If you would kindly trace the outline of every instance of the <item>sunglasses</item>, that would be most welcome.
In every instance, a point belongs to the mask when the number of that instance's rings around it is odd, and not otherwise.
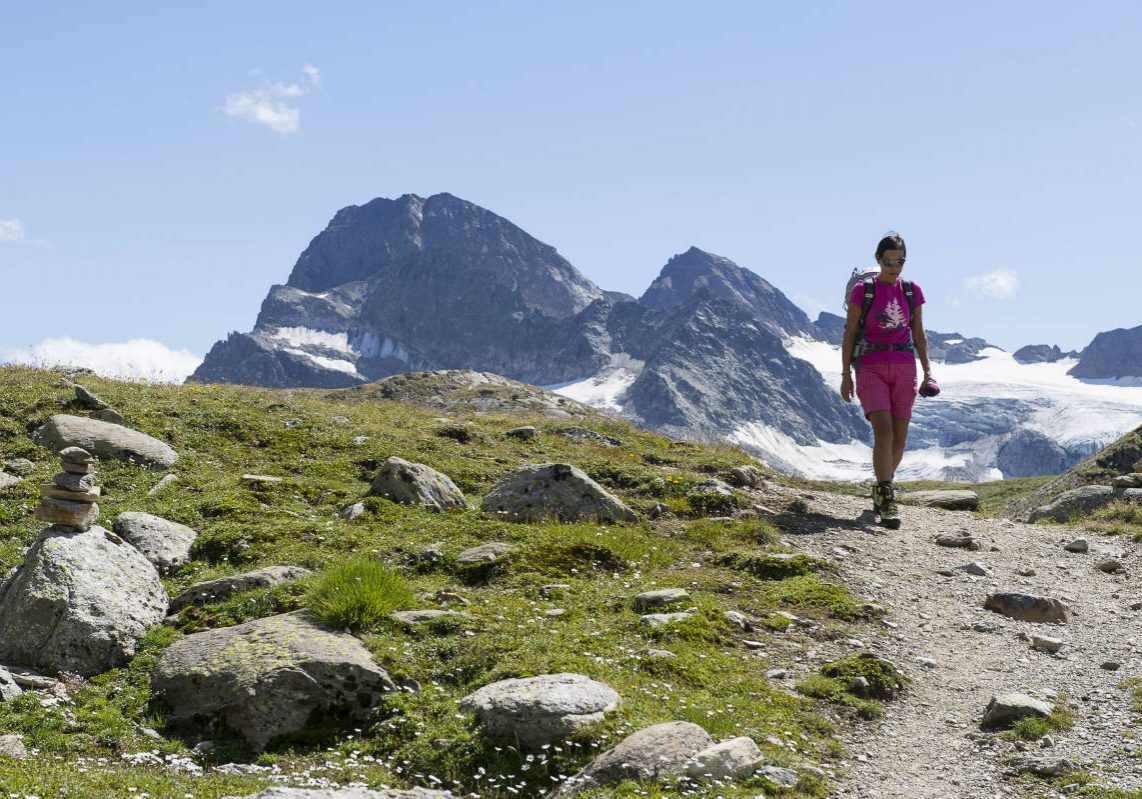
[[[882,263],[890,267],[900,267],[904,265],[906,258],[901,258],[899,259],[882,259]]]

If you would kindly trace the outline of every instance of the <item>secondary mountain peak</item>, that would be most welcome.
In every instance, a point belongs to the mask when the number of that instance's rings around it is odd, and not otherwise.
[[[771,284],[759,275],[738,265],[728,258],[704,251],[692,245],[687,251],[671,258],[639,301],[648,307],[660,310],[667,310],[686,303],[698,292],[705,289],[714,297],[751,308],[767,328],[778,335],[817,335],[808,317]]]

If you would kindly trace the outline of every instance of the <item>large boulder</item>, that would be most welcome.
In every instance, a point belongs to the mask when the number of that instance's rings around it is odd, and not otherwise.
[[[388,789],[377,791],[356,787],[311,789],[287,787],[270,787],[256,794],[250,794],[243,797],[224,797],[224,799],[456,799],[451,792],[432,789],[414,788],[405,790],[395,789]]]
[[[195,530],[185,525],[143,512],[123,512],[115,520],[112,527],[116,533],[138,549],[163,575],[172,572],[189,562],[191,547],[198,535]]]
[[[1043,519],[1051,519],[1058,522],[1068,522],[1074,515],[1087,514],[1118,501],[1132,502],[1137,503],[1142,502],[1142,489],[1134,488],[1119,489],[1102,485],[1089,485],[1066,491],[1056,497],[1052,502],[1034,509],[1027,517],[1027,521],[1034,522]]]
[[[64,414],[53,416],[33,433],[33,439],[37,444],[55,452],[70,447],[79,447],[102,458],[132,461],[148,469],[167,469],[178,459],[178,454],[167,444],[149,435],[120,425],[94,419]]]
[[[574,521],[585,519],[614,522],[634,521],[638,518],[627,506],[574,465],[549,463],[523,466],[515,470],[495,485],[483,501],[483,511],[502,515],[508,519],[522,521],[536,521],[547,519]]]
[[[676,721],[654,725],[631,734],[610,750],[606,751],[575,775],[549,794],[549,799],[557,799],[596,787],[628,779],[646,782],[663,780],[681,774],[692,757],[712,744],[712,739],[704,729],[691,722]]]
[[[559,673],[519,679],[507,679],[485,686],[462,700],[462,707],[474,711],[492,736],[517,739],[525,746],[537,748],[560,740],[566,736],[603,719],[605,714],[616,707],[621,700],[619,694],[607,685],[582,675],[570,673]]]
[[[260,588],[270,587],[286,582],[294,581],[308,576],[313,573],[304,567],[275,565],[252,571],[194,584],[171,600],[169,609],[172,614],[188,606],[206,604],[223,601],[234,594]]]
[[[78,533],[51,526],[43,531],[29,549],[24,563],[0,588],[0,662],[24,664],[48,671],[70,671],[89,677],[121,665],[134,655],[137,643],[148,627],[161,622],[167,610],[167,595],[153,566],[139,551],[100,526]]]
[[[390,675],[373,661],[367,649],[354,636],[322,628],[302,610],[187,636],[166,649],[152,671],[152,688],[156,697],[171,706],[167,718],[172,727],[203,733],[210,727],[223,727],[238,734],[255,750],[264,749],[274,738],[304,729],[310,721],[335,721],[339,724],[363,721],[382,694],[396,689]]]
[[[903,492],[897,494],[897,500],[902,504],[939,508],[951,510],[964,510],[973,511],[978,509],[979,503],[979,497],[976,492],[968,490],[933,490],[929,491]]]
[[[468,508],[467,502],[462,492],[448,476],[423,464],[410,462],[398,457],[390,457],[385,461],[372,484],[369,494],[386,497],[398,503],[420,505],[439,512],[448,508]]]

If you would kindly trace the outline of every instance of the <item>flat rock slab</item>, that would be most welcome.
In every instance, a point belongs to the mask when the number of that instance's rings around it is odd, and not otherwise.
[[[99,511],[99,504],[44,497],[38,504],[34,513],[35,518],[53,525],[59,525],[81,531],[90,529],[98,519]]]
[[[1053,708],[1049,703],[1035,699],[1027,695],[1018,693],[993,696],[985,710],[982,724],[988,727],[1006,727],[1021,719],[1029,717],[1036,717],[1045,718],[1051,715]]]
[[[1044,623],[1063,624],[1068,622],[1074,617],[1071,609],[1059,600],[1046,597],[1016,593],[994,593],[987,597],[984,608],[1008,617],[1034,623]]]
[[[982,542],[972,536],[964,535],[942,535],[937,537],[936,542],[937,545],[950,548],[960,548],[972,551],[980,551],[983,547]]]
[[[687,496],[697,496],[715,495],[733,498],[734,495],[732,487],[726,483],[715,478],[708,478],[694,485],[691,489],[687,491]]]
[[[1077,763],[1066,758],[1038,758],[1028,755],[1018,755],[1012,759],[1008,769],[1009,773],[1018,775],[1027,774],[1033,774],[1040,777],[1049,778],[1058,778],[1076,771],[1080,768]]]
[[[593,430],[579,426],[574,426],[560,429],[557,434],[579,441],[588,441],[610,447],[618,447],[623,446],[623,441],[615,437],[599,433]]]
[[[24,478],[22,477],[10,474],[4,472],[0,472],[0,490],[4,489],[22,482]]]
[[[419,610],[397,611],[391,614],[392,618],[401,623],[412,625],[426,623],[442,619],[454,619],[462,621],[470,621],[476,617],[464,612],[435,609]]]
[[[161,574],[169,574],[189,562],[191,547],[199,534],[188,526],[143,512],[123,512],[114,520],[113,531],[134,546],[150,561]]]
[[[740,780],[749,778],[763,764],[763,756],[757,744],[749,737],[741,736],[708,747],[695,755],[686,766],[686,774],[695,779],[718,780]]]
[[[123,664],[135,654],[137,643],[147,628],[162,621],[167,609],[167,596],[154,566],[136,549],[98,525],[80,534],[52,526],[42,532],[26,553],[25,561],[0,590],[0,662],[28,665],[51,672],[66,671],[91,677]]]
[[[756,771],[754,776],[759,776],[764,778],[782,788],[794,788],[797,784],[799,780],[799,775],[793,770],[776,766],[765,766]]]
[[[437,512],[452,508],[467,509],[468,503],[462,492],[448,476],[426,465],[412,462],[396,457],[390,457],[382,465],[371,486],[370,495],[386,497],[397,503],[419,505]]]
[[[568,522],[589,519],[614,522],[635,521],[638,517],[628,507],[578,468],[568,464],[548,464],[524,465],[512,472],[493,487],[482,503],[483,510],[515,521],[536,521],[551,519]]]
[[[693,614],[686,612],[677,612],[675,613],[669,613],[647,614],[640,617],[640,623],[649,627],[658,627],[680,621],[689,618]]]
[[[456,799],[455,795],[448,791],[420,788],[404,789],[406,790],[390,789],[377,791],[355,787],[337,788],[308,789],[287,787],[272,787],[255,794],[247,795],[243,797],[224,797],[224,799]]]
[[[534,747],[556,742],[568,735],[603,719],[604,715],[618,705],[622,698],[610,686],[582,675],[570,673],[557,673],[528,678],[504,680],[485,686],[462,700],[462,707],[474,711],[492,736],[516,738],[525,746]]]
[[[664,607],[680,602],[688,601],[692,598],[687,590],[679,588],[669,588],[640,593],[634,597],[634,605],[636,609],[646,609]]]
[[[222,601],[235,594],[259,588],[270,587],[310,576],[313,572],[300,566],[291,566],[275,565],[252,571],[220,578],[195,584],[170,601],[169,613],[175,613],[190,605],[200,605]]]
[[[397,689],[389,674],[375,663],[364,645],[352,635],[327,630],[300,611],[186,636],[164,651],[152,671],[152,688],[156,696],[172,707],[168,720],[172,726],[203,734],[203,720],[236,732],[254,749],[259,751],[280,735],[303,730],[312,715],[352,722],[363,721],[382,694]]]
[[[177,461],[178,455],[170,446],[156,438],[124,426],[90,418],[61,414],[53,416],[33,434],[33,439],[37,444],[55,452],[70,447],[79,447],[101,458],[131,461],[150,469],[167,469]]]
[[[503,542],[491,542],[462,551],[456,558],[457,563],[464,566],[480,564],[492,563],[517,551],[517,546]]]
[[[557,799],[599,786],[615,783],[627,779],[647,782],[664,780],[683,773],[686,765],[693,756],[710,745],[713,741],[703,728],[690,722],[676,721],[654,725],[631,734],[614,747],[602,754],[583,769],[548,795],[548,799]]]
[[[933,490],[931,491],[902,492],[897,495],[897,501],[901,504],[956,510],[975,511],[979,506],[979,497],[976,492],[968,490]]]

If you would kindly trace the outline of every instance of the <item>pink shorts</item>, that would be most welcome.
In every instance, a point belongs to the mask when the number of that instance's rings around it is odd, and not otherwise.
[[[897,361],[863,362],[857,372],[856,387],[861,406],[867,419],[872,412],[888,411],[893,419],[911,419],[912,409],[917,393],[917,371],[915,359],[907,362]]]

